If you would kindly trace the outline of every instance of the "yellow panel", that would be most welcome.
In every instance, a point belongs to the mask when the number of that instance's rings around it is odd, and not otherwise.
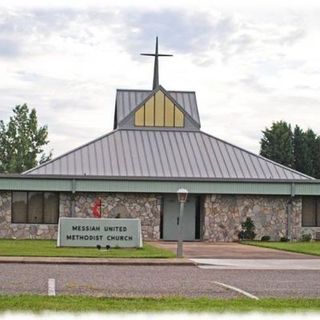
[[[135,126],[144,126],[144,106],[142,106],[142,107],[138,109],[135,113]]]
[[[145,126],[154,126],[154,96],[152,96],[145,104]]]
[[[155,126],[164,126],[164,99],[165,97],[162,91],[160,90],[156,92],[155,97]]]
[[[168,127],[173,127],[174,125],[174,105],[171,101],[171,100],[166,97],[165,98],[165,126]]]
[[[184,115],[175,105],[175,127],[184,127]]]

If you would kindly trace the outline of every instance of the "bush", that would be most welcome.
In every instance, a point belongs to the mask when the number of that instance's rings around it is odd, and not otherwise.
[[[287,242],[290,240],[286,237],[281,237],[280,240],[282,242]]]
[[[312,240],[312,236],[309,232],[308,234],[302,234],[301,238],[300,240],[304,242],[310,242]]]
[[[267,235],[266,236],[262,236],[261,239],[261,241],[270,241],[271,237]]]
[[[254,231],[255,229],[254,223],[252,219],[248,217],[244,220],[246,221],[241,224],[242,229],[239,233],[238,236],[240,240],[252,240],[254,239],[256,235]]]

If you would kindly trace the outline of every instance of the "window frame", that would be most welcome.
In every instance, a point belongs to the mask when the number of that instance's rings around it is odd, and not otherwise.
[[[185,116],[186,118],[185,110],[179,106],[178,106],[176,102],[170,98],[163,92],[160,90],[158,90],[146,101],[137,109],[134,112],[133,121],[135,127],[141,128],[145,127],[146,128],[167,128],[165,129],[176,128],[181,129],[185,128]],[[161,92],[163,96],[163,125],[159,125],[156,120],[157,118],[156,113],[157,115],[156,102],[157,98],[156,97],[159,92]],[[153,124],[148,123],[150,119],[147,122],[146,112],[147,114],[147,104],[151,101],[149,100],[153,100],[152,107],[153,105]],[[172,124],[167,124],[168,121],[166,117],[168,106],[167,101],[172,104]],[[182,120],[180,125],[177,124],[176,112],[177,108],[181,114]],[[141,112],[144,115],[140,115]],[[143,118],[141,120],[140,116]]]
[[[316,196],[303,196],[302,199],[302,203],[301,226],[306,228],[319,227],[320,227],[320,218],[318,212],[319,210],[320,212],[320,198]],[[312,200],[314,204],[314,212],[312,213],[314,218],[315,223],[312,225],[308,225],[304,224],[303,218],[304,214],[304,209],[303,211],[304,205],[304,199],[308,199],[312,199]]]
[[[60,212],[59,210],[60,206],[60,192],[48,191],[37,191],[31,190],[33,191],[18,190],[20,191],[11,191],[11,224],[17,224],[34,225],[38,225],[36,224],[43,225],[57,225],[59,220]],[[24,222],[14,222],[13,219],[13,193],[15,192],[24,192],[27,194],[27,198],[26,209],[27,210],[26,215],[26,221]],[[37,192],[41,193],[42,197],[42,210],[41,215],[42,213],[42,218],[41,222],[34,223],[30,222],[29,221],[29,193],[32,192]],[[58,209],[57,222],[55,223],[45,223],[45,214],[44,210],[45,204],[45,193],[48,192],[53,193],[57,195],[58,202],[57,209]]]

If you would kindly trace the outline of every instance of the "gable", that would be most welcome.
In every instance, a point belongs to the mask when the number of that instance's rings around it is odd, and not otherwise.
[[[165,127],[184,128],[184,113],[180,109],[162,90],[158,89],[152,96],[148,98],[146,102],[135,111],[134,118],[134,125],[137,127]]]
[[[129,114],[131,113],[140,105],[152,94],[152,90],[126,90],[120,89],[117,90],[115,110],[114,129],[121,128],[126,121]],[[195,92],[187,91],[167,91],[163,90],[179,105],[181,111],[182,110],[188,115],[187,119],[185,116],[185,126],[187,128],[188,122],[192,122],[194,127],[200,128],[200,120],[196,98]]]

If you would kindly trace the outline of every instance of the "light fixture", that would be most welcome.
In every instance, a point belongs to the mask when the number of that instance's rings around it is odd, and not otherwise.
[[[178,202],[181,203],[185,203],[187,200],[188,192],[189,191],[183,188],[179,188],[177,191]]]

